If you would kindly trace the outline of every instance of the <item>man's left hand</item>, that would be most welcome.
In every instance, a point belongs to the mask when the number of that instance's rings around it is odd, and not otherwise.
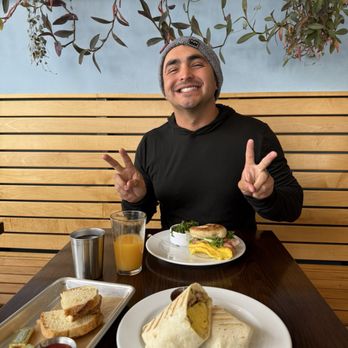
[[[254,141],[251,139],[249,139],[246,146],[245,160],[245,164],[240,181],[239,180],[238,186],[241,191],[243,195],[250,196],[257,199],[263,199],[269,197],[272,193],[274,189],[274,180],[270,174],[268,173],[267,168],[277,156],[277,152],[272,151],[265,156],[260,162],[259,164],[255,164],[254,147]]]

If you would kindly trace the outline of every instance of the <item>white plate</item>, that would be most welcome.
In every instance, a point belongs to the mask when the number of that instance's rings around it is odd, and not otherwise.
[[[189,253],[188,247],[180,246],[173,245],[170,241],[170,230],[166,230],[161,232],[157,233],[149,238],[146,243],[146,247],[149,253],[158,258],[165,261],[176,264],[194,266],[206,266],[220,264],[224,263],[229,262],[238,258],[244,253],[246,248],[244,243],[242,239],[236,236],[234,237],[240,241],[239,245],[235,249],[234,255],[231,259],[223,260],[217,260],[209,257],[193,255]]]
[[[211,287],[204,287],[207,292],[212,299],[214,305],[220,305],[236,317],[250,325],[253,329],[253,334],[250,346],[249,348],[291,348],[292,344],[290,335],[282,320],[269,308],[258,301],[241,293],[224,289]],[[118,348],[140,348],[144,346],[141,336],[141,328],[166,306],[170,301],[170,295],[174,288],[159,292],[147,297],[136,304],[128,311],[122,319],[119,325],[116,337]]]

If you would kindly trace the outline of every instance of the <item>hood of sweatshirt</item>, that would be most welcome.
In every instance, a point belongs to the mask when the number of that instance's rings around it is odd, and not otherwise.
[[[176,132],[180,134],[185,135],[196,136],[209,133],[218,127],[225,121],[227,117],[230,117],[231,113],[235,113],[235,111],[231,108],[227,106],[220,104],[216,105],[219,111],[217,116],[212,122],[207,125],[200,128],[194,131],[189,130],[185,128],[183,128],[177,125],[174,113],[168,118],[168,123],[171,128]]]

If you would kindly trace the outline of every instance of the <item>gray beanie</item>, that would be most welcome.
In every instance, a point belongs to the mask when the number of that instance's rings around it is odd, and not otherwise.
[[[166,56],[170,50],[178,46],[182,45],[189,46],[198,50],[207,60],[211,66],[214,72],[217,84],[217,89],[215,93],[215,99],[217,99],[220,93],[223,81],[223,77],[220,64],[220,61],[218,57],[211,47],[206,44],[197,38],[192,36],[190,37],[180,37],[169,43],[163,52],[161,56],[160,64],[159,69],[159,79],[161,90],[164,95],[163,74],[163,64]]]

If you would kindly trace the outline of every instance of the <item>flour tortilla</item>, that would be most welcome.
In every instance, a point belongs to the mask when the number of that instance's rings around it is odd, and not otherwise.
[[[160,313],[143,327],[142,332],[142,337],[145,343],[145,348],[157,348],[161,347],[172,348],[176,347],[185,348],[195,348],[200,347],[205,340],[207,340],[210,335],[211,321],[212,301],[203,288],[197,283],[192,284]],[[207,305],[208,311],[208,328],[203,337],[200,336],[193,328],[187,314],[188,308],[198,302],[203,302]]]
[[[252,328],[246,323],[241,321],[228,312],[220,306],[213,306],[212,313],[212,320],[211,337],[200,347],[205,348],[245,348],[249,347],[250,342],[252,334]]]

